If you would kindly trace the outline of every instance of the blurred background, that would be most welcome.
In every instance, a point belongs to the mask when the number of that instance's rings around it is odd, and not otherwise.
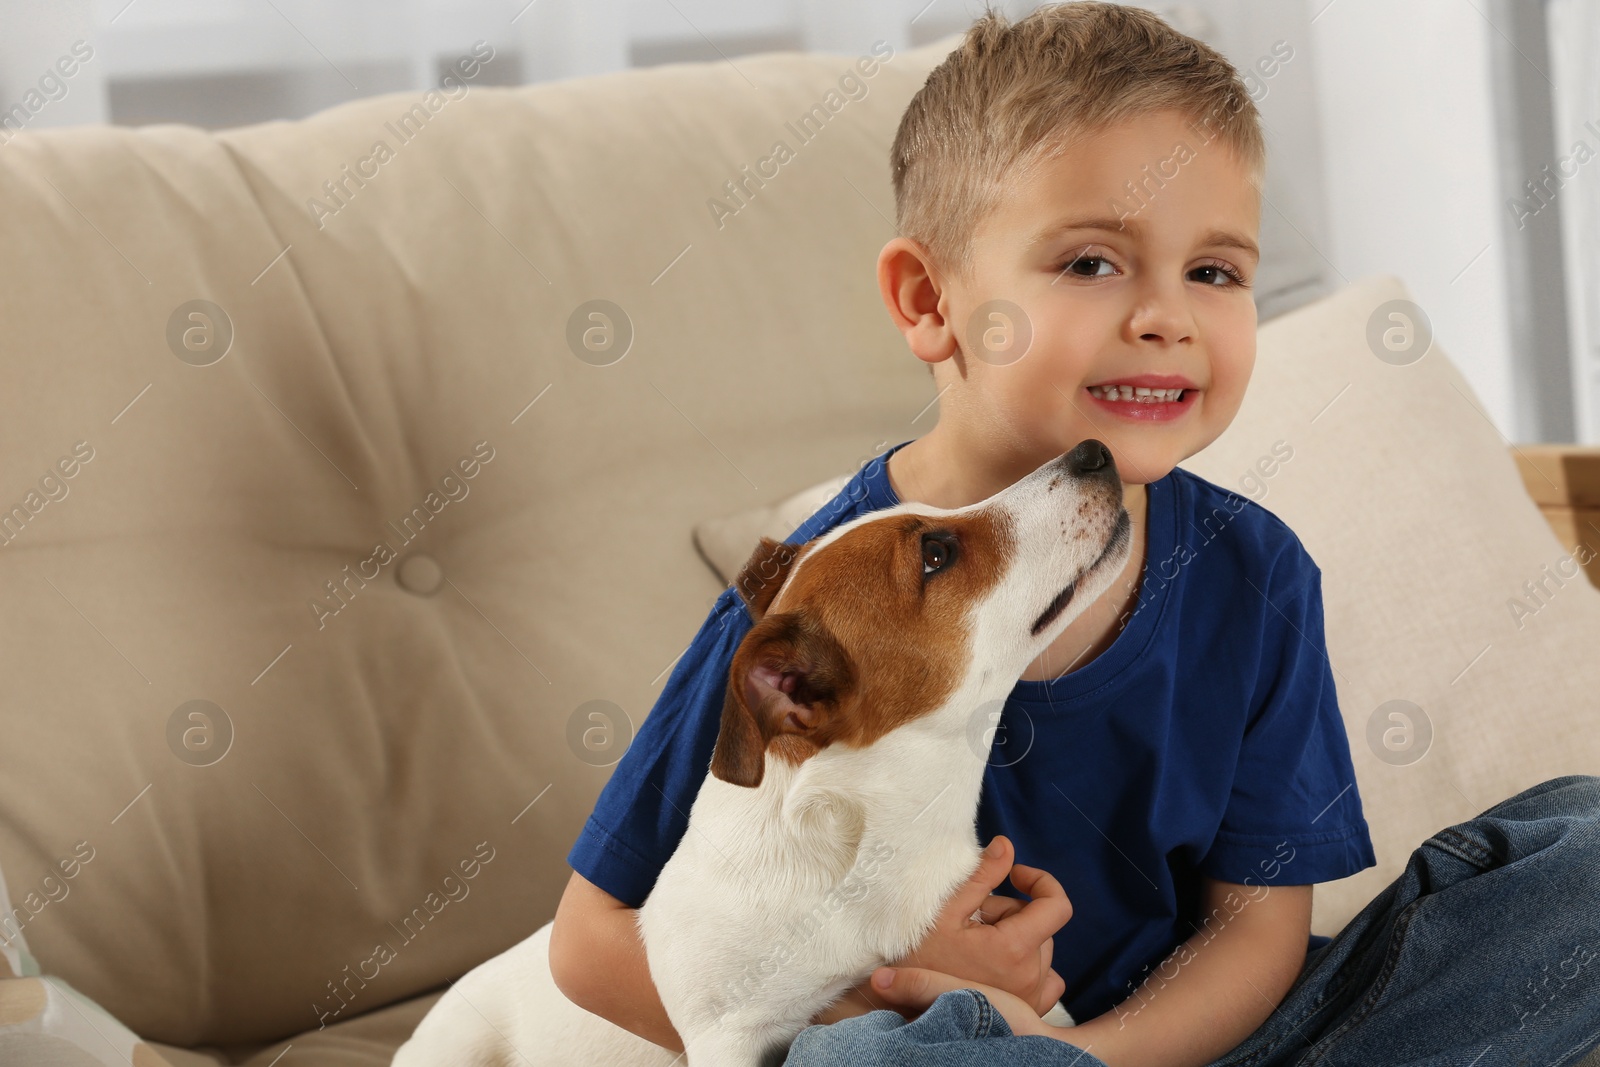
[[[1255,293],[1263,322],[1365,274],[1394,273],[1403,278],[1428,314],[1434,335],[1474,386],[1489,419],[1509,442],[1600,442],[1600,62],[1600,0],[1193,0],[1141,4],[1222,51],[1244,73],[1266,122],[1271,159],[1262,222],[1263,260]],[[720,61],[778,49],[862,55],[880,38],[901,51],[962,31],[982,8],[975,0],[0,0],[0,148],[18,130],[86,123],[186,123],[212,128],[300,117],[357,97],[436,86],[446,66],[482,40],[495,49],[475,84],[518,85],[668,63]],[[1024,0],[996,5],[1015,19],[1038,5]]]

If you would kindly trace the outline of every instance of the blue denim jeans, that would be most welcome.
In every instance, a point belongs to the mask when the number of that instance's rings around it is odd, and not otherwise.
[[[1211,1063],[1211,1067],[1284,1067],[1313,1064],[1358,1067],[1573,1067],[1600,1043],[1600,776],[1571,775],[1543,781],[1467,821],[1439,831],[1414,850],[1405,869],[1329,942],[1309,951],[1303,969],[1277,1009],[1246,1040]],[[990,1067],[1106,1067],[1100,1059],[1076,1046],[1044,1036],[1017,1037],[982,992],[966,989],[946,992],[912,1022],[889,1009],[803,1030],[791,1045],[784,1067]]]

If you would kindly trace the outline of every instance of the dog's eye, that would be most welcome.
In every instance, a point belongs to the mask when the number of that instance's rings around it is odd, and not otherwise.
[[[956,549],[954,540],[943,536],[930,534],[923,537],[922,542],[923,575],[925,577],[949,565],[955,559]]]

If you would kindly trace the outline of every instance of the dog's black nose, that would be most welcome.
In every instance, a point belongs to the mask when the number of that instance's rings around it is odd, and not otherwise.
[[[1081,442],[1065,456],[1065,464],[1069,473],[1077,478],[1098,473],[1103,476],[1116,477],[1115,466],[1110,451],[1102,442],[1091,438]]]

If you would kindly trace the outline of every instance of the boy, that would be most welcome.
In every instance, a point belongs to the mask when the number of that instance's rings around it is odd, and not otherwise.
[[[891,151],[899,231],[877,262],[881,296],[915,356],[929,364],[941,400],[937,426],[877,458],[786,540],[798,545],[855,516],[908,500],[952,508],[983,500],[1090,436],[1109,446],[1123,480],[1136,540],[1122,576],[1023,674],[1005,708],[985,777],[977,830],[997,845],[906,964],[1010,993],[1042,1015],[1059,996],[1080,1026],[1055,1033],[1111,1064],[1204,1065],[1251,1034],[1281,1000],[1319,939],[1310,937],[1311,883],[1344,877],[1375,864],[1324,646],[1320,572],[1292,532],[1268,511],[1174,466],[1218,438],[1238,410],[1254,362],[1256,315],[1251,295],[1265,149],[1255,109],[1237,72],[1217,53],[1143,10],[1084,0],[1040,9],[1013,25],[987,12],[908,105]],[[733,588],[721,595],[611,779],[568,858],[575,871],[555,919],[550,960],[557,983],[573,1001],[661,1045],[681,1050],[650,980],[632,918],[682,835],[717,733],[728,664],[751,622]],[[887,1004],[866,981],[817,1021],[829,1022]],[[992,894],[1011,870],[1014,850],[1033,901]],[[1079,919],[1061,926],[1063,890]]]

